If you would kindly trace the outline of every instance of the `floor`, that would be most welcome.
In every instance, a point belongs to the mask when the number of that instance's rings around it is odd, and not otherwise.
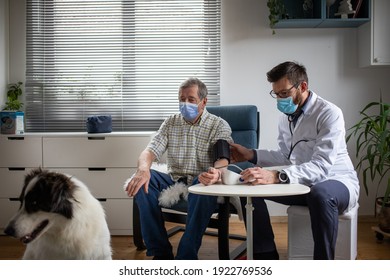
[[[386,237],[382,242],[378,242],[375,233],[371,228],[376,224],[370,219],[359,219],[358,230],[358,260],[390,260],[390,239]],[[152,259],[145,255],[145,251],[138,251],[133,244],[131,236],[112,236],[113,259],[120,260],[128,260],[132,259],[145,260]],[[7,236],[0,236],[0,260],[13,260],[22,258],[24,250],[24,245],[17,240]],[[273,222],[273,226],[275,234],[275,238],[280,258],[286,260],[287,258],[287,223],[283,222]],[[205,236],[199,254],[200,259],[210,260],[217,259],[216,237],[209,236]],[[241,234],[245,234],[242,222],[238,221],[231,221],[230,229],[231,233]],[[182,233],[178,233],[170,239],[175,251],[176,251],[178,242]],[[239,241],[231,241],[231,247],[233,248],[239,244]],[[167,228],[174,226],[174,224],[167,224]]]

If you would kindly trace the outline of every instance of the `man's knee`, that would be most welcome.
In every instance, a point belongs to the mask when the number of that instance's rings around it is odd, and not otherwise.
[[[327,190],[323,185],[319,184],[311,187],[310,192],[308,195],[310,201],[314,201],[319,202],[329,198],[329,196]]]
[[[347,206],[349,201],[349,194],[348,190],[344,184],[338,181],[333,180],[329,180],[318,184],[311,187],[311,191],[308,195],[308,205],[318,208],[319,207],[326,207],[339,208],[339,211],[343,211]]]

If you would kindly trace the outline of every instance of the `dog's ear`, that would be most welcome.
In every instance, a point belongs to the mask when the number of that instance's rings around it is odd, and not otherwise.
[[[21,193],[19,197],[19,201],[21,202],[20,207],[21,208],[23,204],[24,197],[26,194],[26,188],[33,178],[38,177],[38,176],[47,171],[43,171],[40,167],[32,170],[28,173],[25,175],[23,187]]]
[[[52,186],[52,207],[51,212],[60,214],[69,219],[73,218],[73,205],[71,200],[74,200],[73,195],[73,190],[75,186],[69,178],[65,176],[61,176]]]
[[[67,219],[71,219],[73,216],[73,211],[72,204],[69,199],[69,196],[65,193],[67,192],[62,192],[58,194],[53,198],[53,202],[51,212],[59,214],[67,218]]]
[[[24,187],[26,187],[33,178],[38,176],[46,172],[47,174],[47,171],[45,171],[40,167],[38,168],[36,168],[32,170],[25,176],[24,183]]]

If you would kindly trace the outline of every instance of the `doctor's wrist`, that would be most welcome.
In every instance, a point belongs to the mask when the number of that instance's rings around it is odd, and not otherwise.
[[[257,153],[255,149],[252,149],[252,158],[249,160],[247,160],[251,163],[256,165],[257,163]]]
[[[282,184],[286,184],[290,183],[290,181],[288,176],[283,170],[281,171],[279,173],[279,170],[276,174],[277,176],[277,180]]]

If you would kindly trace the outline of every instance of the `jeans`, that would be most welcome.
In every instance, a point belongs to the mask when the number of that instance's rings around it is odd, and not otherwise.
[[[168,174],[162,173],[155,170],[151,170],[151,178],[149,184],[148,193],[146,193],[142,187],[135,196],[136,201],[138,205],[140,213],[141,229],[144,241],[147,248],[147,256],[167,256],[172,255],[172,247],[169,241],[158,200],[161,191],[175,184],[175,183]],[[186,229],[179,243],[176,259],[198,259],[198,252],[201,245],[203,235],[209,222],[211,215],[217,210],[217,197],[192,194],[188,194],[188,205],[186,225]],[[198,184],[197,177],[191,184]]]
[[[349,192],[346,186],[340,182],[333,180],[329,180],[312,186],[309,194],[295,196],[275,197],[266,198],[285,205],[293,205],[308,206],[310,214],[312,231],[314,243],[314,249],[313,258],[325,260],[328,259],[334,259],[335,253],[335,248],[338,230],[338,215],[343,213],[347,209],[349,202]],[[274,236],[267,206],[263,198],[252,198],[254,208],[253,219],[253,230],[254,244],[253,253],[259,253],[275,251],[276,247],[274,240]],[[241,198],[243,205],[247,204],[245,198]],[[244,214],[246,209],[243,207]]]

